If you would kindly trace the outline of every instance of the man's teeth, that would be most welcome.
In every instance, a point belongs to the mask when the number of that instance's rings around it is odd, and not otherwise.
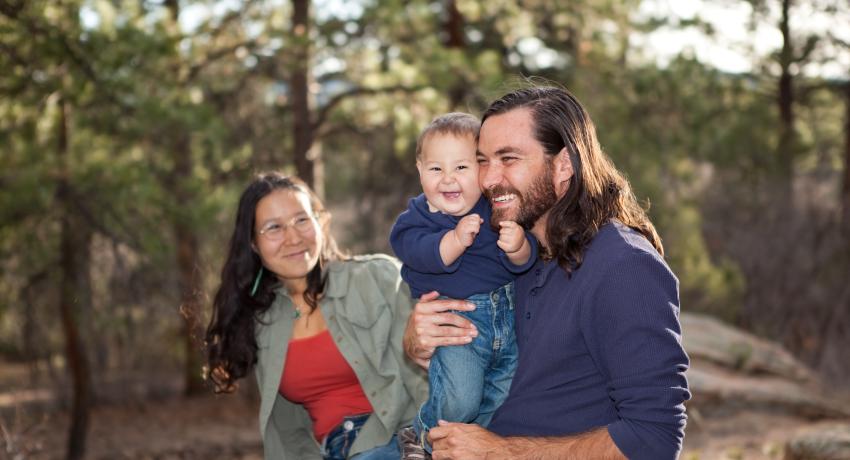
[[[493,201],[496,202],[504,202],[512,200],[516,198],[515,194],[505,194],[507,195],[502,195],[495,197],[494,197]]]

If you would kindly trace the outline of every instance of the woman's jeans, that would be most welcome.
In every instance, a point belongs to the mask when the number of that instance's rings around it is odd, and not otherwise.
[[[342,423],[332,430],[325,438],[321,446],[321,452],[325,460],[344,460],[348,458],[349,452],[361,428],[371,414],[363,414],[345,417]],[[401,455],[395,434],[387,444],[357,454],[352,458],[358,460],[398,460]]]
[[[495,411],[506,398],[517,363],[517,350],[514,332],[514,301],[513,282],[486,294],[476,294],[465,300],[475,304],[476,310],[468,312],[456,312],[475,324],[479,334],[471,343],[461,346],[448,346],[438,347],[431,359],[428,371],[429,377],[429,398],[422,406],[413,424],[414,429],[421,444],[430,452],[430,446],[426,440],[427,431],[436,426],[438,419],[453,422],[475,423],[484,426],[488,425]]]

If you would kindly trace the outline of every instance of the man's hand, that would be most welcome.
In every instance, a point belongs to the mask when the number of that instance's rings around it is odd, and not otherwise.
[[[506,439],[495,434],[483,428],[478,425],[446,422],[441,420],[438,426],[430,430],[429,438],[433,448],[432,456],[433,460],[477,460],[481,459],[494,460],[511,458],[510,446]]]
[[[433,291],[422,296],[410,316],[404,333],[404,348],[406,355],[423,368],[427,369],[432,355],[437,346],[453,345],[462,345],[470,342],[478,333],[476,328],[469,320],[451,312],[452,310],[471,311],[475,309],[474,304],[460,300],[436,300],[439,294]]]
[[[502,249],[507,254],[511,254],[519,251],[526,242],[525,231],[520,225],[513,221],[500,221],[499,224],[500,228],[499,233],[499,238],[497,242],[498,247]]]
[[[484,220],[477,214],[470,214],[460,219],[454,230],[455,236],[458,242],[463,248],[467,248],[472,245],[476,237],[480,230],[480,227]]]
[[[576,435],[545,437],[530,437],[512,436],[508,438],[502,437],[476,425],[448,422],[440,420],[437,427],[430,429],[429,436],[433,449],[432,456],[433,460],[463,460],[474,459],[497,460],[537,459],[627,460],[608,434],[607,428],[603,427]]]

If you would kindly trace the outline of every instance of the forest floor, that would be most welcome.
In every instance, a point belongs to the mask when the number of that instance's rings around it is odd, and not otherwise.
[[[262,446],[257,427],[258,404],[248,390],[245,394],[225,395],[205,395],[188,398],[164,395],[144,399],[134,398],[118,403],[105,404],[93,409],[86,449],[86,459],[262,459]],[[800,429],[812,426],[812,422],[788,415],[759,412],[703,415],[691,409],[684,451],[682,458],[686,460],[735,460],[739,459],[778,460],[782,458],[784,442]],[[69,422],[67,412],[50,404],[35,404],[32,399],[44,394],[32,389],[10,389],[7,380],[5,385],[0,385],[0,459],[63,459]],[[8,376],[9,367],[3,362],[3,373]]]

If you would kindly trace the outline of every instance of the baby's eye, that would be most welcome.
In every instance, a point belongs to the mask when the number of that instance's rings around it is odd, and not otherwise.
[[[435,167],[431,167],[430,166],[429,171],[432,171],[437,172],[441,170],[441,168],[434,166]]]
[[[460,165],[455,169],[460,170],[468,169],[468,166],[464,165]]]

